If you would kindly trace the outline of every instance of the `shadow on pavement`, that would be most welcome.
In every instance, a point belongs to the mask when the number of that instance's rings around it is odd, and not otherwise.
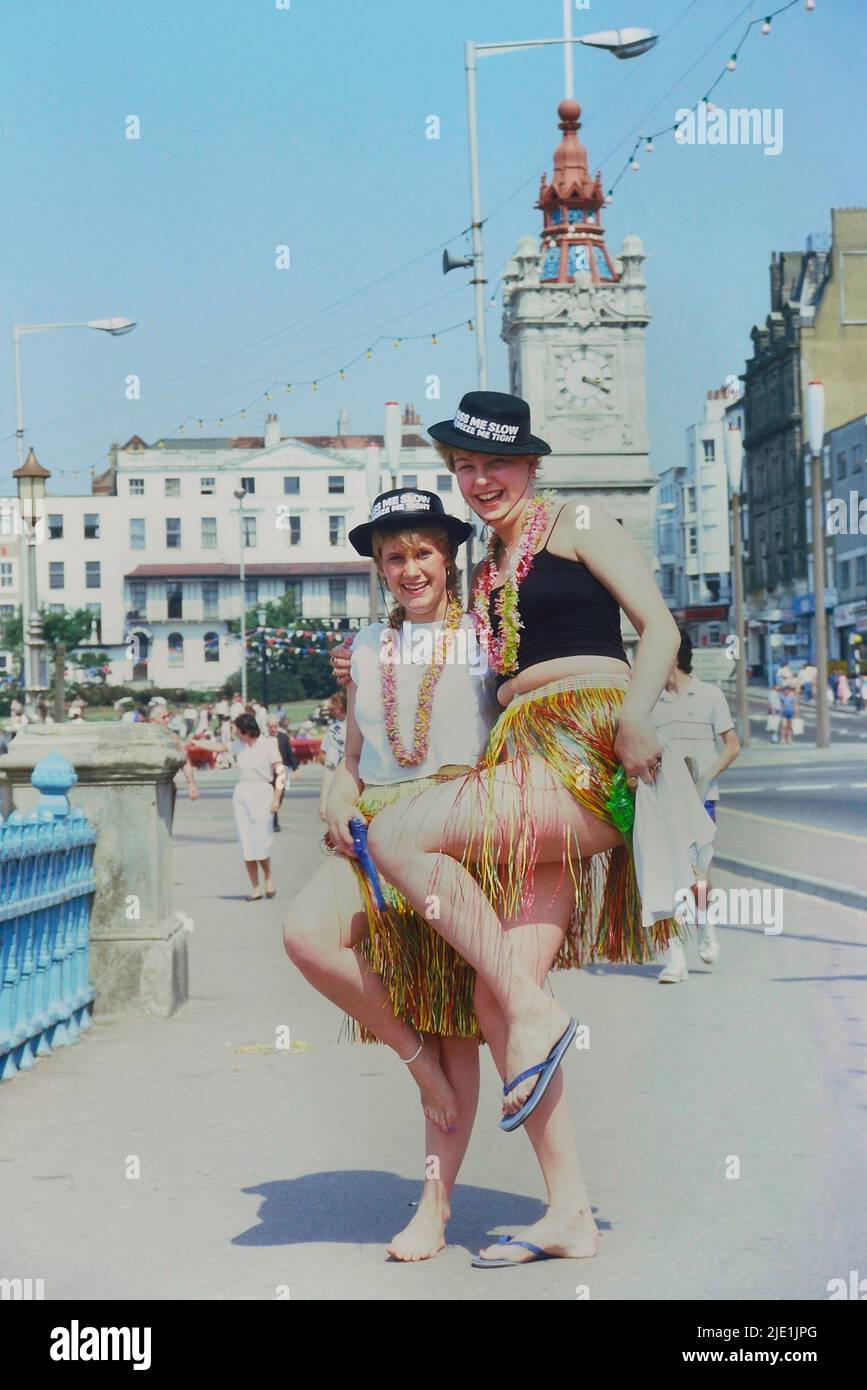
[[[232,1244],[246,1246],[323,1243],[386,1245],[411,1217],[420,1192],[420,1181],[377,1170],[348,1170],[306,1175],[296,1179],[274,1181],[243,1189],[243,1193],[262,1197],[258,1224],[233,1239]],[[453,1216],[448,1228],[448,1245],[463,1245],[474,1253],[491,1232],[527,1226],[541,1219],[545,1209],[541,1201],[512,1193],[457,1184],[452,1200]],[[596,1219],[601,1230],[610,1224]]]

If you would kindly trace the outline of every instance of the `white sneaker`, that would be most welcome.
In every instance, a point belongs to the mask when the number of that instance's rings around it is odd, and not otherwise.
[[[659,983],[675,983],[684,982],[690,977],[683,948],[679,941],[673,940],[669,943],[667,963],[657,977]]]
[[[699,956],[704,963],[712,964],[717,960],[719,953],[719,946],[713,925],[705,924],[700,928],[698,944]]]

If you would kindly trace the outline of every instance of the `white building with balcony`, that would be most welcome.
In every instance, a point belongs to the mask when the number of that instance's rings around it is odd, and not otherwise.
[[[111,683],[137,682],[194,689],[218,687],[240,664],[239,637],[229,632],[229,623],[251,608],[291,592],[301,619],[326,619],[336,627],[355,627],[369,619],[369,562],[358,556],[346,539],[352,527],[367,519],[372,496],[393,486],[415,486],[440,493],[446,510],[464,518],[467,512],[454,479],[420,431],[421,421],[410,406],[401,417],[397,403],[388,403],[383,435],[349,435],[344,411],[335,436],[281,437],[277,415],[268,415],[263,436],[225,439],[173,437],[148,445],[137,436],[111,450],[109,469],[94,481],[91,495],[46,495],[43,539],[37,547],[37,588],[40,607],[89,608],[94,618],[92,644],[111,658]],[[239,580],[242,545],[245,571],[244,594]],[[233,492],[245,489],[241,506]]]
[[[655,519],[658,578],[662,592],[677,621],[688,631],[696,646],[715,646],[723,643],[727,634],[731,596],[728,497],[728,480],[725,447],[727,393],[723,390],[707,392],[703,421],[687,428],[686,462],[659,474]]]

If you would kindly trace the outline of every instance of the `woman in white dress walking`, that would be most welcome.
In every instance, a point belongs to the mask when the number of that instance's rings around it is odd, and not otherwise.
[[[236,759],[240,777],[233,793],[233,804],[238,834],[252,891],[248,896],[247,901],[261,901],[262,895],[259,885],[259,868],[263,874],[265,896],[271,898],[276,894],[270,873],[270,856],[273,838],[272,826],[286,782],[286,770],[276,739],[261,735],[256,718],[246,712],[234,718],[234,726],[242,747]]]

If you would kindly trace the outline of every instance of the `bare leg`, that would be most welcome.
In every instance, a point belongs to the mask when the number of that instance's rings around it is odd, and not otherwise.
[[[245,866],[251,885],[253,893],[259,896],[258,868],[258,864],[256,860],[245,861]]]
[[[544,1059],[569,1022],[564,1007],[545,994],[511,946],[510,934],[502,931],[496,911],[458,860],[482,823],[487,810],[485,792],[475,784],[460,782],[430,788],[398,806],[385,808],[370,823],[368,845],[384,876],[423,914],[435,893],[438,915],[428,919],[476,971],[496,999],[507,1025],[506,1068],[510,1078]],[[578,804],[559,784],[539,757],[530,758],[531,784],[522,789],[512,764],[504,764],[495,770],[497,820],[494,850],[501,862],[507,862],[510,852],[506,826],[527,814],[528,797],[532,798],[536,863],[560,862],[567,830],[585,857],[623,843],[618,832]],[[504,1098],[503,1113],[514,1113],[533,1090],[533,1076]]]
[[[397,1260],[415,1261],[432,1257],[445,1247],[445,1227],[451,1212],[451,1193],[470,1138],[477,1107],[479,1087],[479,1044],[473,1039],[425,1035],[425,1040],[439,1050],[439,1062],[457,1097],[458,1121],[452,1133],[443,1135],[426,1117],[425,1128],[425,1182],[417,1210],[404,1230],[394,1237],[387,1252]]]
[[[291,903],[284,925],[284,948],[292,961],[316,990],[348,1013],[406,1061],[415,1055],[419,1046],[419,1035],[392,1011],[391,1001],[382,980],[353,948],[364,938],[368,929],[358,885],[348,860],[336,855],[321,866]],[[425,1046],[408,1068],[421,1091],[423,1112],[437,1129],[446,1132],[458,1119],[455,1092],[430,1047]]]
[[[592,1256],[598,1247],[598,1233],[593,1219],[568,1108],[563,1072],[559,1070],[542,1100],[523,1126],[535,1150],[546,1186],[548,1212],[537,1224],[514,1234],[553,1254],[573,1257]],[[559,951],[574,901],[570,874],[563,875],[559,865],[543,865],[536,872],[536,915],[545,919],[528,923],[524,920],[503,922],[503,928],[511,933],[512,945],[542,985]],[[506,1024],[494,998],[484,983],[477,981],[475,999],[477,1014],[494,1062],[501,1076],[505,1078]],[[513,1258],[522,1263],[531,1253],[519,1248],[507,1255],[502,1246],[494,1245],[479,1252],[486,1258]]]

